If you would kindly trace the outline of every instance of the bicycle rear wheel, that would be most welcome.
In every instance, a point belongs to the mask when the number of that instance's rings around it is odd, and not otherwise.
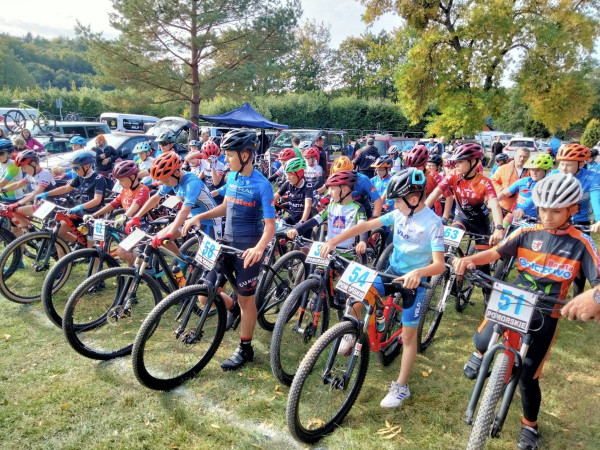
[[[4,116],[4,124],[9,131],[13,133],[19,133],[22,129],[26,128],[27,122],[25,115],[21,111],[17,110],[9,110]]]
[[[47,111],[42,111],[44,112],[40,112],[37,118],[36,123],[39,128],[43,133],[47,133],[53,131],[56,127],[56,121],[51,113]]]
[[[320,335],[327,329],[329,322],[330,309],[327,300],[327,296],[323,297],[321,313],[314,310],[314,306],[317,300],[322,293],[320,289],[320,281],[311,277],[294,288],[285,302],[276,322],[273,332],[270,350],[270,360],[272,372],[277,380],[288,386],[291,384],[299,364],[313,343],[316,336]],[[302,319],[299,323],[300,307],[305,309]],[[313,324],[316,319],[317,325]]]
[[[141,323],[162,298],[160,288],[154,279],[146,273],[140,278],[139,283],[135,282],[136,268],[116,267],[98,273],[85,281],[73,292],[66,304],[63,316],[63,330],[70,345],[79,353],[91,359],[106,360],[130,354],[134,339]]]
[[[418,352],[424,352],[431,344],[444,314],[444,309],[441,309],[441,302],[448,281],[447,272],[433,277],[430,283],[432,287],[427,290],[425,298],[424,309],[417,331],[417,338]]]
[[[225,331],[226,319],[226,308],[220,294],[209,304],[204,323],[200,326],[206,305],[201,305],[197,296],[209,296],[206,285],[195,285],[182,288],[171,294],[158,304],[144,321],[136,337],[132,353],[133,369],[136,377],[140,383],[149,388],[157,390],[167,390],[175,388],[199,373],[213,357],[221,342]],[[183,324],[185,317],[188,323]]]
[[[353,405],[360,391],[368,369],[369,347],[366,335],[359,342],[360,348],[350,353],[356,355],[357,359],[352,371],[347,374],[351,357],[336,354],[343,335],[349,334],[358,339],[361,332],[353,322],[346,321],[336,325],[323,334],[315,343],[302,361],[294,378],[289,394],[286,413],[287,423],[291,434],[300,441],[311,444],[316,442],[339,426]]]

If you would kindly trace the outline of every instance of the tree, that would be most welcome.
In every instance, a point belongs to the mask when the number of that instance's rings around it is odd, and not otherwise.
[[[100,33],[94,33],[90,28],[79,24],[77,29],[91,49],[90,59],[102,82],[120,88],[132,88],[139,91],[157,91],[155,102],[164,103],[183,101],[189,102],[191,119],[197,123],[199,101],[221,95],[243,97],[254,82],[266,76],[266,71],[274,68],[268,63],[288,51],[293,42],[293,31],[301,11],[298,0],[179,0],[112,0],[114,12],[110,17],[110,24],[121,33],[117,40],[105,40]]]
[[[32,87],[35,85],[35,81],[26,68],[7,45],[0,44],[0,53],[2,56],[0,59],[0,86],[10,88],[23,88]]]
[[[364,18],[369,23],[386,12],[394,12],[404,19],[406,28],[413,31],[418,37],[408,54],[407,61],[400,66],[396,80],[400,100],[408,116],[413,122],[423,117],[433,103],[440,112],[429,124],[429,131],[438,134],[471,134],[480,130],[485,117],[498,115],[499,108],[505,100],[499,82],[514,70],[516,83],[523,89],[525,102],[531,109],[533,118],[553,131],[586,118],[594,100],[588,77],[591,67],[589,60],[599,28],[600,4],[595,0],[566,1],[553,2],[546,0],[496,0],[492,2],[481,0],[443,0],[439,2],[403,0],[360,0],[367,8]]]
[[[581,143],[586,146],[591,147],[595,146],[600,140],[600,120],[593,117],[588,123],[583,134],[581,139]]]

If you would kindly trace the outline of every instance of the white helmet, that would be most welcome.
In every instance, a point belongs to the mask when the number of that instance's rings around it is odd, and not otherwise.
[[[387,151],[387,154],[390,155],[394,155],[398,153],[399,151],[397,146],[396,145],[391,145]]]
[[[569,174],[556,173],[545,177],[536,184],[532,194],[532,198],[536,207],[549,208],[559,208],[568,207],[576,204],[582,199],[583,193],[580,182],[576,178]]]

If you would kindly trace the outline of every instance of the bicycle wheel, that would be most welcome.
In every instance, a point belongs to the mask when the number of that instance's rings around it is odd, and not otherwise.
[[[510,361],[507,354],[500,352],[496,357],[490,378],[485,389],[484,395],[481,401],[479,409],[476,415],[467,446],[467,450],[476,450],[483,449],[487,438],[490,434],[491,429],[496,413],[496,406],[503,392],[505,385],[505,379],[509,366]]]
[[[47,133],[53,131],[56,127],[56,121],[51,113],[47,111],[42,111],[44,112],[40,112],[36,120],[36,124],[43,133]]]
[[[203,306],[198,301],[197,296],[209,296],[206,285],[195,285],[182,288],[171,294],[158,304],[144,321],[136,337],[132,353],[133,369],[136,377],[140,383],[149,388],[157,390],[167,390],[175,388],[199,373],[213,357],[221,342],[225,331],[226,319],[226,307],[219,293],[211,303]],[[209,310],[201,327],[200,323],[206,306]],[[190,314],[187,322],[183,324],[186,314]]]
[[[383,251],[380,256],[374,269],[381,272],[385,272],[389,267],[389,261],[394,250],[393,242],[387,246]]]
[[[297,250],[290,252],[279,258],[271,268],[267,268],[261,288],[261,290],[256,292],[256,296],[260,298],[260,305],[258,309],[257,321],[261,327],[267,331],[273,331],[278,316],[285,301],[295,286],[304,280],[307,269],[305,264],[306,256],[302,251]]]
[[[75,251],[60,259],[48,273],[44,281],[41,292],[41,299],[44,310],[50,321],[59,327],[62,327],[62,315],[67,301],[72,292],[87,279],[93,275],[107,268],[119,267],[119,262],[110,255],[105,254],[101,265],[99,261],[100,254],[98,250],[94,248],[87,248]]]
[[[133,345],[133,341],[141,323],[151,311],[153,307],[161,301],[162,295],[159,286],[151,276],[146,273],[141,277],[139,284],[135,284],[136,268],[116,267],[98,273],[85,281],[73,292],[66,304],[63,316],[63,330],[70,345],[80,354],[93,359],[106,360],[129,354]]]
[[[2,254],[5,250],[8,245],[17,239],[10,229],[2,228],[0,226],[0,254]],[[4,273],[7,278],[11,276],[18,267],[18,262],[15,262],[4,269]]]
[[[304,281],[294,288],[285,302],[277,319],[273,332],[270,350],[270,362],[272,371],[276,379],[288,386],[291,384],[299,364],[311,346],[316,336],[320,335],[327,329],[329,322],[330,308],[325,295],[323,295],[322,309],[319,314],[314,308],[315,302],[323,294],[320,289],[320,280],[311,278]],[[299,309],[303,304],[305,308],[301,322],[299,324]]]
[[[430,345],[441,322],[444,310],[441,306],[441,301],[445,291],[448,279],[448,273],[444,272],[443,274],[437,275],[432,278],[430,283],[432,287],[426,293],[423,309],[423,313],[421,317],[417,332],[417,348],[420,353],[424,352]]]
[[[290,390],[286,412],[287,423],[291,434],[300,441],[311,444],[316,442],[339,426],[353,405],[360,391],[368,369],[369,355],[369,346],[365,335],[359,342],[360,350],[352,352],[358,358],[352,372],[346,377],[351,358],[336,354],[342,337],[348,333],[358,338],[361,332],[353,322],[345,321],[334,326],[327,331],[316,341],[300,364]]]
[[[384,366],[390,365],[399,355],[403,344],[400,336],[393,341],[386,347],[377,352],[377,356],[380,363]],[[395,308],[391,308],[388,316],[384,330],[382,333],[381,342],[385,342],[386,341],[397,332],[402,329],[401,315]]]
[[[385,249],[386,245],[386,234],[384,228],[378,228],[370,232],[367,242],[367,247],[373,249],[373,254],[368,257],[367,261],[367,265],[370,267],[374,266]]]
[[[462,313],[469,304],[474,285],[468,283],[465,287],[465,279],[457,276],[455,279],[454,293],[455,301],[454,303],[456,311]]]
[[[52,234],[48,231],[39,231],[24,235],[10,243],[0,255],[0,290],[7,299],[19,303],[29,303],[40,299],[44,280],[48,272],[58,261],[62,257],[72,252],[69,246],[63,239],[57,237],[52,246]],[[49,262],[44,262],[47,257]]]
[[[19,133],[22,129],[26,128],[27,122],[25,115],[21,111],[17,110],[9,110],[4,116],[4,124],[8,129],[11,133]]]

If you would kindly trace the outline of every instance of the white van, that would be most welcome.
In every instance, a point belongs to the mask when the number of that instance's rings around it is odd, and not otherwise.
[[[100,120],[101,122],[106,123],[112,132],[119,132],[143,134],[148,127],[147,124],[153,124],[157,122],[159,118],[152,116],[130,114],[126,114],[110,112],[101,113]]]

